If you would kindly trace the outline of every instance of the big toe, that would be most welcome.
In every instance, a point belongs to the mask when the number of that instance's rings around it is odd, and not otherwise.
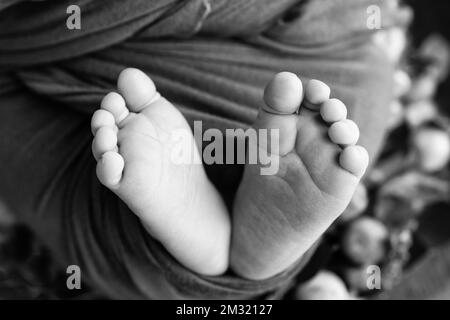
[[[281,72],[276,74],[266,87],[264,93],[264,98],[266,105],[263,107],[267,112],[277,114],[292,114],[297,111],[301,103],[303,95],[303,89],[301,81],[296,75],[290,72]]]
[[[117,85],[118,89],[124,98],[130,111],[139,112],[154,101],[158,99],[159,95],[153,82],[147,75],[138,69],[132,68],[126,68],[119,74]]]
[[[267,140],[259,139],[259,147],[266,148],[273,154],[285,155],[292,150],[295,144],[296,135],[297,111],[301,103],[303,96],[303,90],[301,81],[295,74],[288,72],[281,72],[274,76],[266,87],[264,94],[264,98],[266,105],[263,105],[259,112],[255,126],[259,129],[278,130],[278,141],[274,141],[270,140],[270,144]]]

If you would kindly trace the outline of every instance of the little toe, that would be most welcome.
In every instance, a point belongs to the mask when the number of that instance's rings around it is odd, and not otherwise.
[[[93,134],[94,135],[95,135],[97,130],[102,127],[109,127],[113,128],[116,127],[115,122],[114,116],[109,112],[105,110],[100,109],[96,111],[95,111],[92,117],[91,122],[91,130]]]
[[[134,112],[139,112],[159,98],[159,94],[156,90],[155,84],[153,82],[147,75],[138,69],[132,68],[127,68],[120,73],[117,84],[120,92],[123,96],[129,109]]]
[[[97,176],[100,182],[104,185],[110,188],[113,188],[118,185],[122,177],[124,166],[124,160],[120,154],[116,152],[112,151],[108,151],[102,155],[97,164],[96,170]]]
[[[105,110],[111,113],[113,116],[117,124],[118,124],[129,115],[129,111],[126,106],[124,98],[119,94],[115,92],[109,92],[102,100],[101,105],[101,109]]]
[[[328,134],[332,142],[336,144],[344,146],[353,145],[358,141],[359,137],[359,129],[357,125],[353,121],[348,119],[345,119],[334,123],[330,126],[328,130]]]
[[[352,146],[347,146],[340,154],[339,159],[339,163],[341,167],[358,177],[362,177],[368,165],[369,161],[369,156],[367,150],[361,146],[356,145]]]
[[[105,152],[117,150],[117,135],[113,128],[105,126],[98,129],[93,140],[92,145],[92,151],[95,158],[97,161]]]
[[[307,84],[305,90],[305,96],[304,105],[309,109],[316,111],[318,111],[322,103],[329,99],[330,95],[330,91],[331,91],[329,86],[323,82],[318,80],[312,79]]]
[[[343,102],[337,99],[332,98],[334,99],[329,99],[325,101],[322,105],[320,109],[320,113],[324,121],[331,123],[339,121],[346,119],[347,115],[347,109]]]

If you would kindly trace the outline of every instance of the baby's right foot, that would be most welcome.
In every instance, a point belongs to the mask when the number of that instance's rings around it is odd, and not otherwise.
[[[199,273],[210,275],[216,275],[224,272],[228,266],[230,227],[229,216],[221,197],[208,179],[201,162],[185,164],[174,163],[173,158],[174,148],[186,147],[186,153],[191,152],[193,147],[198,152],[188,124],[179,111],[168,101],[159,95],[151,79],[137,69],[124,69],[118,79],[118,88],[121,94],[111,92],[103,98],[100,109],[95,112],[92,118],[92,130],[95,136],[92,147],[94,156],[97,161],[97,175],[100,182],[120,197],[141,220],[145,228],[166,247],[173,256],[186,266]],[[174,146],[173,133],[185,132],[187,140]]]
[[[359,136],[359,129],[353,121],[346,119],[347,110],[344,104],[336,99],[329,99],[330,89],[322,82],[313,79],[307,85],[304,97],[301,80],[292,73],[284,72],[278,74],[266,88],[264,95],[266,106],[261,107],[254,129],[279,129],[279,148],[265,145],[265,141],[259,141],[259,149],[269,153],[274,162],[279,161],[279,171],[273,175],[261,175],[261,165],[247,164],[234,204],[231,261],[234,271],[245,277],[255,279],[267,278],[283,271],[301,257],[326,230],[329,226],[346,208],[368,164],[368,153],[363,147],[355,145]],[[302,104],[299,114],[295,113]]]

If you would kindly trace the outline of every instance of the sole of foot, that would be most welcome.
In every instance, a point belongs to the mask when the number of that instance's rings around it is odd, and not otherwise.
[[[357,125],[347,117],[347,107],[338,99],[330,99],[330,88],[323,82],[316,80],[310,80],[303,91],[302,81],[293,73],[283,72],[276,75],[266,88],[264,95],[265,105],[261,107],[256,121],[254,125],[255,129],[279,129],[279,142],[277,148],[269,148],[265,151],[273,156],[272,150],[277,150],[279,169],[275,175],[261,175],[261,165],[246,165],[243,178],[234,203],[231,265],[236,272],[245,277],[253,279],[267,278],[281,272],[301,257],[326,230],[348,205],[356,188],[368,165],[369,158],[366,149],[356,144],[359,137],[359,130]],[[258,148],[267,148],[265,144],[260,144]]]
[[[180,112],[167,100],[158,93],[152,80],[138,69],[129,68],[122,71],[118,78],[118,93],[112,92],[103,97],[100,108],[92,115],[91,125],[93,136],[92,151],[97,163],[97,176],[100,182],[124,201],[132,212],[138,216],[149,233],[163,244],[169,252],[185,266],[199,273],[210,275],[216,275],[224,272],[228,266],[230,227],[228,213],[220,196],[207,177],[202,164],[190,163],[181,164],[173,161],[173,148],[180,148],[180,144],[173,140],[173,133],[188,132],[187,141],[181,148],[193,148],[198,152],[188,124]]]

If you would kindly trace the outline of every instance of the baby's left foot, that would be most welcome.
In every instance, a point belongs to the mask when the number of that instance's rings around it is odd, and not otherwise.
[[[368,164],[368,153],[363,147],[355,145],[359,136],[359,130],[355,123],[347,118],[347,107],[339,100],[329,98],[330,88],[322,82],[313,79],[307,85],[304,98],[302,84],[299,78],[292,73],[285,72],[277,74],[266,88],[264,95],[266,106],[261,107],[254,129],[279,129],[279,149],[267,146],[258,141],[260,150],[271,153],[279,163],[279,171],[273,175],[261,175],[262,165],[246,165],[245,172],[234,203],[231,264],[235,271],[245,277],[255,279],[267,278],[286,269],[305,253],[347,206]],[[302,104],[299,114],[295,113]]]

